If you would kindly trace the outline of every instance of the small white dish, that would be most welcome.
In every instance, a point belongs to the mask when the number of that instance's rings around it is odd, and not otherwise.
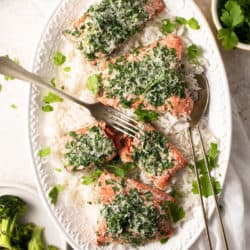
[[[50,245],[54,245],[58,247],[58,249],[62,250],[67,249],[67,245],[65,239],[56,226],[56,225],[49,216],[47,211],[39,197],[36,191],[32,188],[28,186],[18,184],[3,182],[1,180],[0,189],[0,196],[5,195],[14,195],[19,197],[26,202],[28,206],[27,210],[22,219],[23,222],[32,222],[40,226],[44,227],[44,237],[46,244]]]
[[[212,18],[217,30],[221,29],[222,27],[222,26],[219,19],[218,14],[218,10],[217,5],[218,7],[218,1],[220,0],[212,0],[211,3],[211,8]],[[238,48],[244,50],[250,51],[250,44],[247,44],[239,42],[236,46],[236,48]]]

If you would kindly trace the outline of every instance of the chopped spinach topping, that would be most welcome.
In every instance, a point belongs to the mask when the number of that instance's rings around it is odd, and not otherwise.
[[[70,132],[71,140],[65,146],[66,152],[64,156],[68,166],[72,167],[73,171],[88,167],[91,163],[96,166],[104,162],[108,156],[110,156],[115,150],[115,148],[112,140],[107,137],[104,133],[101,128],[97,126],[92,126],[94,127],[89,128],[88,132],[84,134],[79,134],[75,132]]]
[[[144,10],[144,6],[147,0],[128,0],[124,1],[116,0],[111,1],[107,0],[103,0],[98,4],[90,7],[85,14],[86,19],[80,27],[73,26],[73,28],[65,30],[64,34],[71,36],[73,40],[77,41],[77,48],[80,49],[87,59],[92,60],[98,57],[98,52],[107,55],[111,54],[116,47],[125,41],[131,36],[136,33],[149,18],[149,14]]]
[[[118,58],[114,64],[110,63],[109,66],[109,75],[103,82],[105,95],[109,98],[117,98],[122,105],[124,100],[133,102],[137,100],[146,102],[156,107],[164,105],[169,97],[174,95],[183,98],[185,97],[185,91],[186,85],[182,79],[182,75],[177,66],[178,62],[175,49],[168,49],[167,47],[158,45],[158,46],[149,51],[149,53],[145,55],[138,61],[128,61],[123,57]]]
[[[113,239],[122,239],[126,242],[131,243],[135,245],[140,245],[144,243],[150,239],[154,239],[160,234],[166,233],[161,230],[164,220],[168,219],[168,214],[166,208],[166,204],[163,204],[158,207],[154,207],[153,201],[152,194],[144,195],[140,194],[137,189],[130,189],[127,194],[123,193],[116,195],[115,199],[112,203],[105,205],[101,211],[101,214],[105,219],[107,223],[107,233],[110,234]]]
[[[166,138],[163,133],[162,133],[158,131],[151,131],[149,132],[144,132],[144,134],[140,136],[140,140],[141,144],[133,149],[132,157],[136,164],[147,172],[149,173],[157,176],[162,174],[165,169],[172,168],[173,164],[173,160],[169,156],[169,149],[166,144],[167,142]]]

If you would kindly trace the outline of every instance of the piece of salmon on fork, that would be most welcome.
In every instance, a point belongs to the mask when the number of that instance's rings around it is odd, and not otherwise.
[[[174,198],[164,192],[134,180],[130,179],[122,179],[108,172],[104,172],[99,178],[98,183],[98,194],[100,203],[102,204],[101,215],[98,222],[97,237],[97,245],[105,245],[112,242],[121,243],[129,243],[135,245],[142,245],[151,241],[169,238],[172,234],[169,210],[167,202],[174,202]]]
[[[107,0],[102,0],[100,3],[90,6],[86,12],[78,19],[73,22],[72,25],[63,32],[66,37],[81,51],[85,58],[95,63],[101,58],[108,56],[122,44],[138,31],[140,31],[144,24],[164,9],[164,5],[162,0],[128,0],[124,1],[116,0],[111,1]]]

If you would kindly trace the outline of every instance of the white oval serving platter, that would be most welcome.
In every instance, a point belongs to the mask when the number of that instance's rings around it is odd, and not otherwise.
[[[209,26],[201,12],[193,0],[164,0],[170,14],[174,16],[182,16],[187,18],[194,17],[199,21],[201,27],[199,31],[189,31],[192,41],[203,48],[203,55],[208,63],[206,70],[206,75],[209,81],[211,94],[208,122],[210,129],[220,142],[219,171],[219,180],[223,186],[226,174],[229,160],[231,144],[231,110],[230,97],[228,83],[223,63],[214,38]],[[44,143],[44,116],[40,110],[41,98],[41,93],[39,89],[32,85],[30,96],[30,106],[29,121],[30,141],[32,150],[37,181],[41,196],[49,211],[71,245],[76,249],[85,249],[92,250],[97,249],[93,235],[92,229],[87,226],[94,218],[89,217],[84,208],[70,204],[65,207],[60,202],[55,207],[50,205],[48,197],[48,193],[54,182],[54,175],[47,162],[41,161],[37,154],[38,151]],[[47,79],[53,75],[53,66],[51,63],[54,51],[60,47],[61,39],[61,33],[68,23],[71,20],[83,13],[93,1],[75,0],[63,0],[53,14],[45,28],[34,59],[33,71]],[[193,211],[194,215],[191,219],[182,224],[176,235],[168,241],[167,245],[162,245],[158,242],[149,244],[138,249],[147,249],[158,250],[165,249],[180,250],[187,249],[197,240],[203,229],[202,217],[199,207]],[[207,200],[209,214],[211,217],[214,207],[211,199]],[[111,245],[101,249],[124,249],[124,246]],[[126,247],[127,250],[133,247]]]

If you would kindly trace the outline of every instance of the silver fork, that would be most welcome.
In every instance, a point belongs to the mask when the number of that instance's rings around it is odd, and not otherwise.
[[[28,82],[33,83],[39,86],[39,87],[46,88],[56,93],[60,96],[80,105],[88,109],[93,116],[98,120],[102,120],[106,122],[114,128],[119,131],[128,135],[132,137],[136,136],[137,133],[143,130],[143,125],[123,112],[119,110],[104,105],[100,103],[89,104],[61,90],[54,87],[39,76],[27,70],[10,59],[6,57],[0,57],[0,74],[6,75]]]

